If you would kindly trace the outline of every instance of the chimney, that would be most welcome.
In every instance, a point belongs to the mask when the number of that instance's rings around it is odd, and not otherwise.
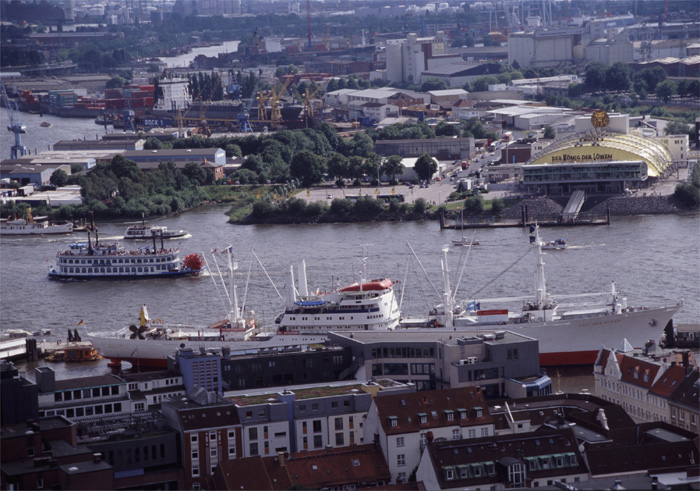
[[[101,462],[102,458],[102,453],[98,452],[94,452],[96,453],[93,453],[93,463],[97,463]]]
[[[284,468],[285,466],[285,453],[281,451],[277,453],[279,454],[278,455],[279,463],[280,467]]]

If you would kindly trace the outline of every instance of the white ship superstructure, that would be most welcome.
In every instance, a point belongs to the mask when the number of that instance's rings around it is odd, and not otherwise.
[[[113,336],[86,335],[103,357],[116,361],[125,361],[144,366],[166,366],[168,356],[172,356],[178,349],[189,348],[196,350],[224,349],[232,353],[242,350],[273,349],[323,343],[329,331],[392,329],[398,326],[400,315],[398,304],[394,295],[393,282],[386,278],[354,283],[325,294],[308,292],[305,265],[301,263],[298,289],[294,286],[293,271],[291,267],[288,282],[288,305],[275,321],[275,331],[265,331],[262,326],[256,325],[255,314],[239,305],[232,273],[228,286],[222,281],[222,287],[230,302],[230,314],[225,320],[206,326],[197,327],[164,324],[161,319],[150,320],[146,309],[142,307],[140,327],[133,325],[122,329]],[[228,271],[234,271],[236,267],[231,258],[229,246],[229,262]],[[222,277],[217,264],[211,270]]]
[[[393,287],[393,281],[387,278],[364,280],[364,272],[366,268],[363,267],[363,277],[359,282],[338,288],[329,293],[309,293],[304,261],[300,266],[298,290],[294,284],[294,272],[291,266],[287,282],[287,304],[284,311],[275,320],[280,332],[323,332],[343,330],[384,330],[397,328],[400,318],[400,311]]]
[[[626,298],[620,296],[613,281],[605,306],[585,306],[572,310],[563,311],[547,291],[541,242],[534,243],[538,254],[535,271],[535,297],[525,297],[490,299],[470,299],[459,305],[455,298],[455,292],[451,289],[447,264],[447,249],[443,250],[442,264],[444,293],[443,303],[439,305],[431,312],[430,323],[440,329],[460,330],[499,329],[522,333],[539,341],[540,364],[546,366],[593,364],[600,347],[616,347],[625,339],[634,347],[643,347],[648,340],[658,340],[664,328],[682,305],[682,300],[675,305],[655,308],[628,306]],[[501,306],[514,302],[523,302],[521,309],[512,311]],[[568,299],[590,297],[598,294],[579,294],[559,297]],[[500,304],[501,308],[482,308],[482,304]]]

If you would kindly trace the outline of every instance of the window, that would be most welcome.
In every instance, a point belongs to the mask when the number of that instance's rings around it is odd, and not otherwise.
[[[339,417],[335,418],[335,430],[343,430],[343,421],[342,417]]]
[[[406,482],[406,473],[404,472],[402,472],[397,474],[397,483],[402,483]]]
[[[192,449],[191,452],[191,459],[194,460],[198,460],[199,458],[199,450],[197,449]]]
[[[314,433],[318,433],[322,431],[322,427],[321,420],[314,420],[313,423],[313,431]]]
[[[405,454],[398,454],[397,457],[397,466],[401,467],[406,465],[405,456]]]
[[[249,439],[252,440],[257,440],[258,438],[258,432],[256,427],[253,427],[249,428]]]
[[[322,435],[314,435],[314,448],[318,449],[323,447],[323,439]]]
[[[469,429],[468,430],[468,437],[471,438],[476,438],[476,429],[472,428],[471,428]]]
[[[488,427],[483,427],[485,428],[481,428],[481,436],[484,437],[489,436],[489,432]]]
[[[445,469],[445,479],[448,480],[453,480],[454,478],[454,470],[452,469]]]
[[[460,431],[459,429],[453,429],[452,432],[452,439],[455,440],[459,440],[461,436]]]
[[[344,434],[342,433],[336,433],[335,436],[335,442],[336,446],[343,446],[344,444]]]
[[[258,446],[257,442],[253,442],[255,443],[250,443],[249,450],[250,448],[250,453],[249,451],[250,456],[254,456],[258,455]]]
[[[192,465],[192,477],[199,477],[200,473],[199,472],[199,467],[198,465],[194,465],[193,467]]]
[[[405,441],[404,437],[397,437],[396,442],[396,446],[399,447],[404,447],[405,445]]]
[[[217,439],[217,432],[215,431],[210,431],[209,436],[210,441],[216,441]]]

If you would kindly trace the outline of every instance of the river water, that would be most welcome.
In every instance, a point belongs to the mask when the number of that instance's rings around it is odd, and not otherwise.
[[[173,57],[160,57],[161,60],[166,63],[169,68],[187,68],[197,55],[205,55],[210,57],[214,57],[220,53],[226,53],[237,52],[240,41],[227,41],[220,45],[198,48],[193,48],[191,52],[181,55]]]
[[[326,291],[337,281],[359,280],[364,254],[369,277],[387,276],[399,282],[396,293],[403,296],[402,310],[409,316],[423,316],[439,299],[437,291],[441,289],[440,252],[459,232],[439,229],[438,222],[375,223],[278,226],[236,226],[228,224],[224,206],[204,207],[157,221],[171,229],[186,229],[192,237],[171,243],[179,246],[184,255],[195,251],[206,255],[211,265],[213,248],[220,251],[230,244],[239,263],[237,278],[239,300],[256,311],[258,320],[269,327],[284,305],[267,277],[267,273],[284,297],[284,282],[290,266],[306,259],[310,288]],[[217,321],[227,313],[211,275],[173,280],[54,282],[47,279],[47,271],[57,252],[73,241],[86,239],[84,233],[60,237],[0,237],[0,329],[53,329],[52,339],[66,338],[66,328],[76,328],[81,319],[89,331],[108,334],[137,321],[140,305],[147,304],[151,317],[169,322],[199,325]],[[548,290],[554,295],[609,291],[612,279],[631,305],[673,305],[683,297],[685,304],[675,318],[675,323],[698,323],[700,316],[700,214],[613,218],[610,226],[542,229],[542,239],[566,238],[571,247],[563,251],[550,251],[545,257]],[[535,258],[528,243],[527,231],[519,228],[478,230],[480,245],[472,248],[459,288],[459,299],[517,296],[533,293]],[[89,120],[67,121],[52,117],[53,128],[39,128],[40,116],[22,113],[29,135],[40,149],[60,139],[93,135],[102,129]],[[98,223],[101,240],[120,239],[129,223],[121,221]],[[453,286],[457,281],[460,257],[463,261],[469,249],[447,246]],[[2,131],[2,158],[9,157],[12,134]],[[407,243],[411,245],[427,273],[423,274]],[[7,111],[1,110],[2,126],[7,126]],[[79,373],[87,368],[74,367],[69,373]],[[252,256],[253,249],[266,271]],[[221,262],[223,255],[213,254]]]

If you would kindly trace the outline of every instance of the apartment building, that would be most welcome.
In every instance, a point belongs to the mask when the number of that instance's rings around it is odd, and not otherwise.
[[[392,483],[406,482],[413,471],[419,464],[422,453],[430,438],[434,439],[455,440],[494,436],[494,421],[490,414],[482,391],[477,387],[447,389],[386,396],[373,398],[364,427],[365,442],[378,441],[390,470]]]
[[[594,365],[595,392],[597,396],[620,405],[636,422],[646,422],[659,421],[666,422],[691,430],[690,422],[691,418],[695,421],[695,429],[700,415],[700,402],[687,399],[696,389],[698,368],[690,352],[657,354],[653,345],[649,345],[642,351],[622,348],[618,350],[601,349]],[[684,401],[677,405],[670,401]]]

